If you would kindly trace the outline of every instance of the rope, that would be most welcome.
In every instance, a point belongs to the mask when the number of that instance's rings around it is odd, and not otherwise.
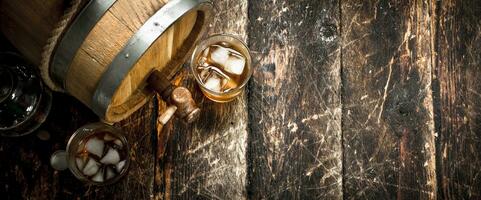
[[[67,8],[57,25],[52,32],[50,37],[47,41],[46,45],[43,47],[43,51],[41,57],[40,68],[40,72],[42,77],[44,81],[52,90],[60,92],[64,92],[64,89],[53,81],[50,76],[49,72],[50,62],[52,57],[52,53],[53,53],[57,44],[60,40],[62,35],[66,29],[68,25],[72,22],[76,14],[81,10],[81,6],[85,0],[72,0],[68,9]]]

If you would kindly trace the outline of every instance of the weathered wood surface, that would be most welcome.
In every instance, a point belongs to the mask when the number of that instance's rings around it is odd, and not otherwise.
[[[73,199],[77,198],[96,199],[149,199],[153,193],[154,159],[151,136],[155,126],[152,113],[153,107],[152,103],[129,118],[115,125],[124,131],[131,146],[131,154],[132,162],[127,176],[117,184],[107,187],[85,186],[71,174],[69,170],[59,172],[50,167],[49,160],[51,154],[57,150],[65,149],[66,145],[71,134],[78,128],[88,123],[98,121],[94,114],[79,102],[65,95],[54,95],[53,109],[45,124],[36,132],[26,137],[16,138],[1,138],[0,143],[0,158],[3,162],[0,166],[2,185],[0,189],[0,194],[8,194],[8,199]],[[47,131],[51,137],[47,140],[41,140],[36,135],[41,131]]]
[[[1,148],[0,155],[2,162],[0,168],[2,171],[2,187],[0,187],[0,193],[8,194],[8,199],[24,199],[33,198],[46,199],[60,197],[74,193],[72,190],[77,188],[74,186],[80,186],[79,181],[74,181],[74,177],[68,172],[56,172],[50,167],[49,162],[50,154],[60,149],[64,149],[70,134],[78,127],[85,123],[89,122],[88,118],[93,116],[88,112],[84,112],[86,109],[78,109],[79,103],[72,100],[64,96],[56,95],[55,94],[51,113],[56,113],[49,116],[46,123],[39,129],[49,133],[50,139],[46,141],[40,140],[36,135],[38,131],[26,137],[16,138],[1,138]],[[65,184],[70,182],[70,185]]]
[[[0,184],[0,193],[4,199],[150,199],[153,195],[155,158],[154,153],[155,120],[156,114],[154,100],[127,119],[114,125],[123,130],[131,146],[131,156],[132,160],[128,175],[117,184],[108,187],[86,186],[78,180],[68,171],[55,171],[49,164],[50,155],[55,151],[65,149],[68,139],[76,129],[88,123],[95,122],[99,120],[91,111],[77,100],[63,94],[54,94],[52,110],[46,122],[37,131],[26,137],[14,138],[0,138]],[[0,51],[12,50],[12,46],[2,39],[0,43]],[[38,136],[40,132],[48,132],[48,139]]]
[[[346,0],[341,2],[342,28],[342,86],[343,112],[344,178],[344,199],[435,199],[436,193],[434,130],[431,85],[433,26],[435,6],[433,1],[400,1],[396,2],[382,1],[359,2]]]
[[[163,129],[159,138],[169,138],[161,136],[169,135],[171,139],[165,144],[166,150],[159,150],[160,158],[158,163],[157,176],[159,184],[157,188],[158,192],[155,198],[162,199],[245,199],[247,194],[246,189],[247,162],[246,158],[247,136],[247,103],[245,93],[232,102],[224,104],[214,103],[203,96],[195,82],[188,65],[186,65],[183,72],[176,79],[176,84],[185,86],[194,92],[194,98],[202,110],[202,113],[199,120],[189,127],[176,118]],[[209,35],[217,33],[226,33],[233,34],[246,41],[247,37],[247,0],[214,0],[216,10],[214,20],[210,25]],[[159,114],[165,107],[160,106]]]
[[[481,70],[481,2],[474,0],[443,0],[438,3],[438,12],[436,46],[436,65],[433,75],[433,89],[435,100],[436,113],[437,157],[438,191],[440,199],[481,199]]]
[[[176,118],[163,128],[157,123],[157,134],[151,135],[155,116],[166,108],[162,101],[154,101],[119,126],[128,132],[135,154],[135,160],[128,177],[118,184],[107,188],[84,187],[68,172],[54,172],[48,164],[49,155],[55,150],[64,148],[68,137],[77,127],[98,119],[79,102],[63,95],[55,95],[54,111],[42,129],[52,133],[48,141],[39,140],[35,134],[17,139],[0,138],[0,159],[7,162],[0,165],[0,193],[11,199],[27,198],[34,199],[102,199],[106,198],[123,199],[481,199],[481,192],[481,119],[481,2],[476,0],[355,1],[351,0],[307,1],[281,1],[215,0],[216,17],[210,26],[210,33],[234,33],[247,41],[253,54],[255,71],[245,93],[233,102],[225,104],[214,103],[203,97],[186,65],[174,82],[190,89],[203,112],[199,121],[189,127]]]
[[[248,143],[248,194],[251,199],[342,199],[342,171],[340,73],[340,28],[339,1],[335,0],[325,1],[302,1],[249,1],[249,46],[254,54],[254,58],[259,61],[249,86],[248,103],[250,133]]]

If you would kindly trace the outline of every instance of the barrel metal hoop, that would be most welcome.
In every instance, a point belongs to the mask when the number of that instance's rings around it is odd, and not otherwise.
[[[125,77],[135,65],[136,63],[149,47],[172,25],[179,19],[191,10],[203,11],[209,14],[213,8],[213,6],[211,2],[207,0],[174,0],[169,2],[160,9],[146,21],[136,33],[132,36],[124,47],[116,56],[102,75],[92,98],[92,110],[99,116],[104,118],[114,95],[116,91],[120,86]],[[201,31],[200,36],[203,31]]]
[[[50,75],[54,81],[65,89],[66,87],[66,77],[72,62],[79,49],[91,31],[108,10],[117,0],[91,0],[81,11],[72,23],[60,41],[54,53],[50,67]]]

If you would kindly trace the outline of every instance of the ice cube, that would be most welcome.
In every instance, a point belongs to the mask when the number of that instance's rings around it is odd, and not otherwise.
[[[214,66],[209,66],[208,68],[221,77],[228,79],[230,79],[230,77],[221,70],[218,68]]]
[[[209,77],[208,78],[205,82],[204,86],[208,89],[216,92],[220,92],[221,86],[221,80],[218,76],[214,75],[213,75]]]
[[[203,58],[207,58],[210,51],[210,47],[207,47],[207,48],[203,50],[202,55]]]
[[[121,140],[119,139],[117,139],[114,141],[114,145],[115,144],[121,148],[122,146],[123,148],[123,144]]]
[[[235,88],[239,85],[232,79],[223,79],[222,82],[222,89],[225,91],[227,91]]]
[[[82,172],[83,172],[83,174],[87,176],[91,176],[97,173],[99,169],[99,163],[97,163],[94,159],[90,158],[89,159]]]
[[[243,55],[239,52],[231,48],[231,45],[227,44],[229,43],[222,42],[221,45],[210,45],[213,47],[221,47],[225,48],[232,56],[232,54],[237,56],[241,56]]]
[[[207,67],[209,65],[207,61],[207,58],[203,57],[200,57],[198,61],[198,65],[196,66],[201,67]]]
[[[224,66],[227,61],[229,57],[229,51],[225,48],[220,46],[216,46],[218,47],[214,49],[211,54],[211,57],[210,57],[212,61],[222,66]]]
[[[199,75],[200,75],[200,80],[201,78],[202,82],[206,82],[205,81],[209,75],[210,71],[211,70],[206,69],[202,69],[202,70]]]
[[[120,162],[116,165],[117,172],[119,172],[120,173],[124,167],[126,163],[126,160],[124,160]]]
[[[99,139],[95,137],[90,139],[89,139],[86,144],[86,147],[87,151],[93,154],[99,156],[97,157],[101,157],[103,153],[104,145],[104,141]]]
[[[243,57],[241,53],[231,48],[227,48],[227,49],[230,53],[230,55],[238,56],[239,57]]]
[[[241,75],[244,69],[245,65],[245,58],[241,56],[237,56],[231,55],[227,60],[225,66],[224,65],[224,70],[230,73],[238,75]]]
[[[110,148],[106,154],[100,161],[101,163],[106,164],[117,164],[120,160],[120,156],[117,150]]]
[[[222,79],[221,82],[221,83],[223,89],[226,85],[229,79]]]
[[[112,141],[116,139],[115,137],[109,134],[105,134],[103,139],[105,140],[103,141]]]
[[[84,168],[85,164],[85,160],[83,158],[77,157],[76,160],[76,165],[79,170],[82,170]]]
[[[105,178],[106,176],[106,180],[108,180],[114,177],[115,177],[115,173],[111,167],[107,167],[106,171],[105,174],[106,172]]]
[[[97,182],[102,182],[104,181],[103,174],[102,170],[101,170],[96,174],[95,175],[92,179],[92,181]]]

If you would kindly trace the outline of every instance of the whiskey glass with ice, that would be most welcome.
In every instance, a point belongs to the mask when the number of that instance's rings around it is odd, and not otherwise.
[[[78,129],[70,138],[67,144],[66,151],[58,151],[53,154],[51,158],[51,164],[55,169],[60,170],[69,169],[76,178],[88,184],[97,185],[106,185],[114,183],[121,179],[126,174],[130,164],[129,147],[127,140],[120,130],[112,126],[101,123],[92,123],[84,126]]]
[[[204,95],[208,98],[216,102],[228,102],[233,100],[240,94],[252,75],[251,58],[247,45],[239,39],[231,35],[223,34],[214,35],[200,42],[194,50],[190,64],[192,72]]]

